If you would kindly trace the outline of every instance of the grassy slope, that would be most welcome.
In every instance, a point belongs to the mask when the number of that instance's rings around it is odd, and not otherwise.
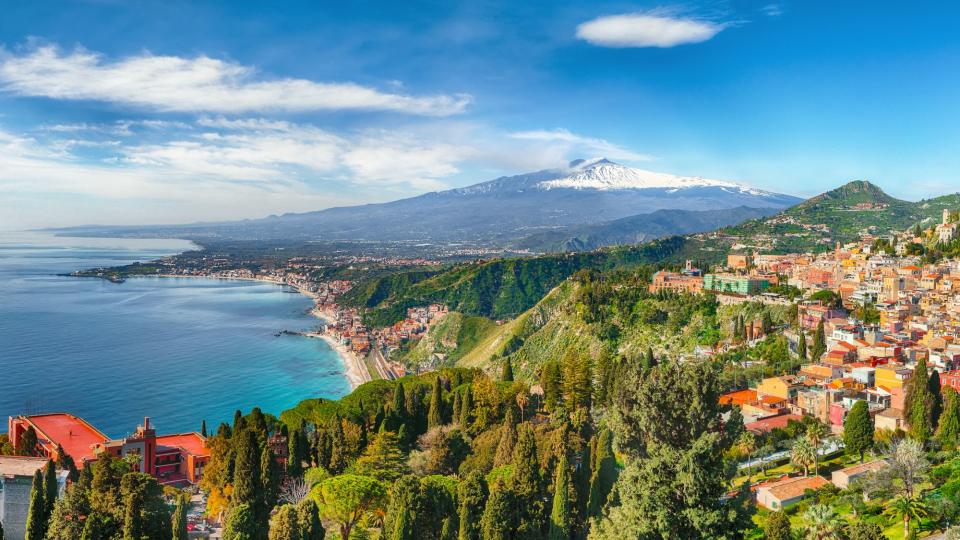
[[[401,360],[413,362],[422,362],[427,360],[435,353],[446,355],[446,363],[456,363],[468,351],[472,350],[483,340],[497,329],[496,322],[483,317],[468,316],[455,312],[451,312],[430,328],[426,335],[401,356]]]

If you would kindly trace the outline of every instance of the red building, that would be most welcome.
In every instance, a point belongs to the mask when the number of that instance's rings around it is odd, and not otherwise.
[[[36,431],[38,440],[37,454],[52,459],[56,459],[58,445],[73,458],[79,469],[95,460],[104,451],[115,457],[139,456],[139,460],[134,466],[134,470],[152,475],[164,484],[198,483],[202,477],[204,467],[209,459],[209,451],[206,446],[206,439],[197,433],[187,433],[158,436],[147,417],[131,436],[119,439],[111,439],[81,418],[64,413],[8,417],[8,433],[12,444],[16,445],[30,426]]]

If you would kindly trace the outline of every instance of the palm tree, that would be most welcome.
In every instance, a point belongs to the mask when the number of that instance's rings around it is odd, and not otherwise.
[[[809,467],[814,464],[816,460],[816,450],[810,441],[806,438],[802,438],[797,439],[793,444],[791,448],[791,463],[795,466],[803,469],[805,477],[809,475]]]
[[[840,540],[843,527],[843,523],[839,518],[831,507],[821,504],[812,505],[803,515],[803,519],[807,524],[804,537],[808,540]]]
[[[905,538],[909,537],[910,527],[910,521],[913,519],[919,519],[927,515],[926,507],[921,499],[900,495],[888,504],[884,512],[890,516],[902,518],[903,522]]]
[[[807,438],[814,448],[814,462],[815,474],[819,475],[818,463],[819,465],[819,447],[827,433],[826,426],[818,420],[817,420],[807,426],[806,433]]]

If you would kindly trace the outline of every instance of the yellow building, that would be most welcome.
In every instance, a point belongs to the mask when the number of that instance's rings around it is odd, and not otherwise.
[[[783,376],[781,377],[772,377],[763,379],[757,386],[756,390],[758,397],[768,396],[772,396],[786,400],[793,401],[798,390],[802,385],[793,376]]]
[[[901,389],[912,374],[912,370],[899,366],[891,365],[885,366],[877,366],[875,373],[875,386],[879,387],[883,387],[889,390]]]

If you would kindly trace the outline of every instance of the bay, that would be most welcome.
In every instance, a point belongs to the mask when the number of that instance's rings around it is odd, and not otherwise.
[[[318,321],[307,313],[312,301],[290,288],[267,283],[196,278],[135,278],[119,284],[95,278],[79,278],[56,275],[80,269],[145,261],[190,249],[192,244],[179,240],[97,239],[56,237],[40,233],[0,233],[0,417],[47,412],[67,412],[80,416],[114,438],[128,434],[148,415],[161,434],[199,430],[202,419],[212,432],[220,421],[231,421],[234,410],[249,411],[254,405],[276,415],[303,399],[315,397],[338,398],[351,391],[338,356],[324,341],[292,335],[275,336],[282,330],[301,331],[315,328]]]

